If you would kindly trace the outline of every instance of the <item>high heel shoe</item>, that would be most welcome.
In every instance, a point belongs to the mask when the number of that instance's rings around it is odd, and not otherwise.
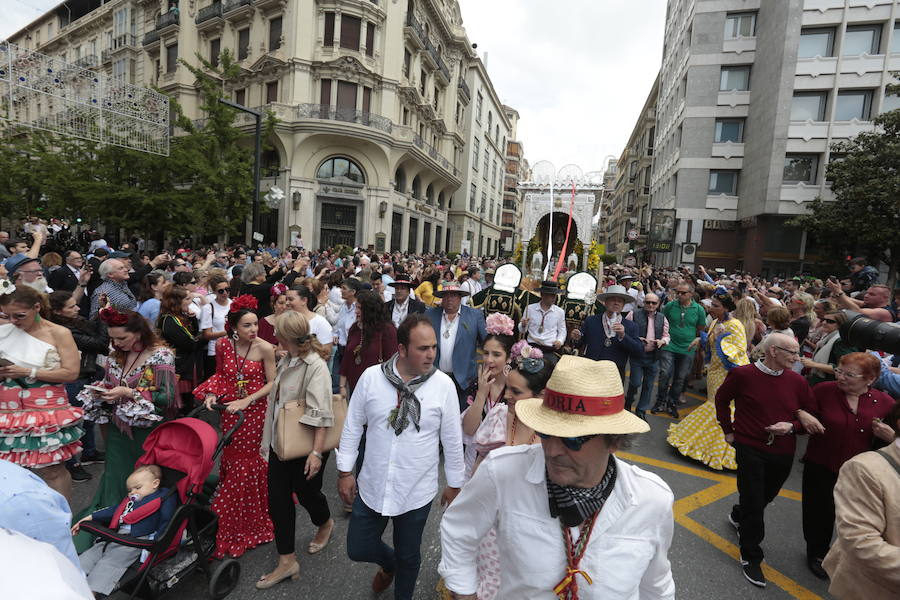
[[[324,549],[328,544],[332,536],[334,529],[334,523],[332,519],[328,535],[325,541],[321,543],[318,543],[314,541],[310,541],[308,548],[308,553],[313,554],[317,553]]]
[[[266,579],[266,576],[261,577],[254,586],[258,589],[268,589],[288,578],[292,580],[298,580],[300,575],[299,563],[295,563],[292,568],[281,575],[277,578],[270,579]]]

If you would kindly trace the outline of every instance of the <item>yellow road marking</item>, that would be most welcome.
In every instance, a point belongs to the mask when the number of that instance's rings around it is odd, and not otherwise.
[[[733,543],[728,541],[688,516],[691,512],[737,493],[736,478],[731,475],[710,472],[684,465],[619,451],[616,455],[626,460],[638,462],[692,476],[718,482],[714,485],[675,501],[673,506],[674,520],[680,525],[714,547],[737,561],[740,557],[740,549]],[[793,597],[802,600],[823,600],[819,596],[777,570],[764,563],[763,569],[767,579]],[[801,493],[789,490],[782,490],[778,495],[794,500],[801,500]]]

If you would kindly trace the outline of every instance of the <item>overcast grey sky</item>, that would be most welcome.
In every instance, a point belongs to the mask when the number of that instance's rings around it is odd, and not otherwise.
[[[501,101],[517,109],[521,116],[518,135],[529,161],[550,160],[558,168],[573,162],[587,171],[602,170],[607,154],[619,157],[660,67],[666,0],[459,0],[466,30],[471,41],[477,43],[479,54],[487,53],[487,67]],[[61,0],[0,0],[3,7],[3,19],[0,23],[0,40],[18,30],[57,4]]]

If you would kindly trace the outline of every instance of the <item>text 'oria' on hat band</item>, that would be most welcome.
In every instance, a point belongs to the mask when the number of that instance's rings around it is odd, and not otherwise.
[[[624,410],[624,395],[608,397],[580,396],[556,392],[545,388],[543,400],[544,406],[555,411],[590,416],[607,416],[616,414]]]

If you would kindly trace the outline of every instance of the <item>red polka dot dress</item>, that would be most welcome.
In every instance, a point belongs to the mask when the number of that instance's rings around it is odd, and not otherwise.
[[[220,464],[220,480],[212,502],[212,509],[219,517],[215,556],[220,558],[226,555],[237,557],[249,549],[274,540],[273,526],[268,513],[267,482],[267,463],[260,454],[267,402],[267,398],[260,398],[243,411],[245,419],[229,445],[225,446]],[[230,340],[222,337],[216,344],[216,374],[194,390],[194,395],[201,400],[209,393],[223,396],[220,401],[226,403],[238,400],[239,373],[245,383],[245,395],[253,394],[267,383],[263,363],[238,357]],[[238,421],[235,415],[223,412],[221,426],[223,432],[228,431]]]

